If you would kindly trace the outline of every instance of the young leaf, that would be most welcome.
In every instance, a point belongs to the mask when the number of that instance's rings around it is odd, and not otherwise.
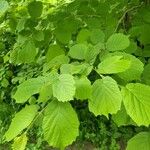
[[[98,69],[97,72],[101,74],[113,74],[121,72],[123,72],[129,68],[130,66],[131,61],[130,63],[130,61],[123,58],[123,56],[111,56],[113,57],[109,57],[105,59],[98,65]]]
[[[75,83],[76,87],[76,91],[75,98],[82,100],[83,100],[87,99],[91,97],[92,89],[91,82],[86,78],[88,77],[80,77],[82,78],[78,78],[75,80],[76,84]]]
[[[24,134],[20,136],[15,138],[14,142],[12,146],[12,150],[25,150],[28,138],[27,138],[26,134]]]
[[[20,134],[24,129],[28,127],[33,120],[35,116],[37,113],[38,107],[35,105],[29,105],[31,106],[27,106],[17,113],[16,113],[14,118],[13,118],[8,130],[7,131],[4,136],[6,140],[7,141],[9,142],[10,141]]]
[[[116,33],[112,35],[112,37],[111,35],[107,41],[106,46],[106,48],[110,51],[116,51],[125,50],[130,44],[130,42],[128,36],[125,35],[121,33]]]
[[[113,114],[117,113],[117,111],[121,109],[122,96],[118,86],[115,80],[110,77],[104,77],[104,78],[96,80],[93,85],[92,90],[92,95],[90,100],[89,101],[89,107],[90,111],[94,113],[96,116],[99,115],[103,115],[108,116],[108,114]]]
[[[73,76],[69,74],[61,74],[58,79],[52,86],[53,92],[53,96],[57,98],[59,100],[57,101],[61,101],[63,102],[73,100],[73,98],[75,94],[75,82]]]
[[[122,90],[123,100],[126,110],[128,114],[138,126],[142,125],[149,126],[150,122],[150,99],[149,101],[150,95],[150,86],[144,85],[145,84],[135,83],[129,83],[131,84],[127,84],[126,88],[123,88]]]
[[[48,104],[48,106],[45,111],[44,116],[43,123],[42,127],[44,132],[44,136],[45,140],[49,143],[50,146],[61,148],[61,149],[66,147],[66,146],[71,144],[76,138],[79,134],[79,122],[77,116],[77,115],[69,103],[65,103],[59,102],[54,100]]]
[[[150,150],[150,132],[142,132],[136,135],[128,141],[127,147],[126,150]]]

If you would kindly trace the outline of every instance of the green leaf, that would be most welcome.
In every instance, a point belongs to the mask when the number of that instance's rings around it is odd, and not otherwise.
[[[73,74],[85,75],[89,75],[89,74],[92,70],[93,67],[86,63],[81,64],[79,63],[74,63],[70,64],[63,64],[60,69],[60,72],[63,74],[70,74],[75,75]]]
[[[14,142],[12,146],[12,150],[25,150],[28,138],[27,138],[26,134],[24,134],[20,136],[16,138],[15,138]]]
[[[89,107],[90,111],[94,113],[96,116],[99,115],[103,115],[108,116],[108,114],[113,114],[117,113],[117,111],[121,109],[122,96],[118,86],[115,80],[110,77],[104,77],[101,79],[99,79],[94,82],[92,89],[92,96],[90,100],[89,101]]]
[[[145,83],[149,85],[150,85],[150,63],[146,65],[142,74],[142,78],[144,82]]]
[[[5,13],[9,7],[9,5],[7,1],[5,0],[0,0],[0,15],[4,15],[2,14]]]
[[[107,41],[106,46],[106,48],[110,51],[116,51],[125,50],[130,44],[130,42],[128,36],[125,35],[121,33],[116,33],[112,35],[111,35]]]
[[[40,103],[41,102],[45,102],[50,99],[53,95],[52,86],[52,84],[47,84],[43,85],[41,89],[40,89],[38,101]]]
[[[127,147],[126,150],[150,150],[150,133],[148,132],[140,132],[140,133],[136,135],[128,141]]]
[[[80,31],[77,36],[77,43],[82,43],[87,42],[90,38],[90,31],[87,29],[84,29],[80,30]]]
[[[85,100],[90,98],[91,97],[92,89],[91,83],[88,79],[87,77],[82,77],[80,78],[76,78],[76,81],[75,79],[76,84],[74,85],[76,85],[76,89],[75,98],[81,100]]]
[[[109,57],[105,59],[98,65],[98,69],[97,72],[101,74],[113,74],[123,72],[127,70],[130,66],[131,62],[130,61],[123,58],[123,56],[111,56],[113,57]]]
[[[71,144],[76,138],[79,134],[79,122],[77,116],[75,112],[69,103],[64,103],[56,101],[52,101],[52,102],[48,104],[48,106],[45,111],[44,116],[44,118],[42,127],[44,132],[44,136],[45,140],[49,143],[50,146],[57,147],[61,149],[62,149]]]
[[[131,84],[127,84],[126,88],[123,88],[122,90],[123,100],[126,110],[128,114],[138,126],[143,125],[148,126],[150,123],[150,100],[149,102],[150,94],[150,86],[144,85],[145,84],[135,83],[129,83]]]
[[[43,72],[47,72],[49,70],[53,68],[58,68],[63,64],[68,64],[70,60],[68,56],[62,55],[58,55],[60,56],[57,56],[47,63],[45,63],[43,68]]]
[[[28,11],[31,17],[33,18],[37,18],[41,16],[43,9],[43,5],[41,1],[34,1],[30,3],[29,3],[28,7]]]
[[[64,50],[58,45],[50,45],[48,51],[46,55],[47,62],[51,61],[51,60],[57,56],[65,54]]]
[[[118,127],[123,126],[131,125],[135,125],[136,127],[136,125],[127,113],[125,109],[124,105],[122,105],[121,110],[120,110],[115,114],[112,115],[113,122],[114,121],[117,125]]]
[[[71,40],[72,36],[71,31],[70,33],[67,29],[61,28],[56,28],[55,31],[55,35],[57,40],[63,44],[68,44]]]
[[[9,142],[10,141],[20,134],[22,131],[30,125],[37,113],[38,107],[35,105],[29,105],[31,106],[27,106],[17,113],[16,113],[14,118],[13,118],[8,130],[7,131],[4,136],[6,140],[7,141]]]
[[[73,98],[75,94],[75,82],[73,76],[69,74],[61,74],[58,79],[52,86],[53,92],[53,96],[57,98],[59,100],[57,101],[61,101],[63,102],[73,100]]]
[[[75,59],[77,59],[81,60],[85,59],[87,51],[88,51],[88,47],[84,44],[77,44],[71,47],[69,52],[69,56]]]
[[[93,44],[96,44],[100,42],[103,43],[105,40],[105,35],[103,31],[99,29],[93,29],[91,32],[90,39]]]
[[[35,58],[37,54],[37,52],[34,42],[30,39],[27,40],[29,41],[25,41],[25,42],[18,52],[17,63],[30,63],[35,61]]]
[[[14,96],[13,97],[16,101],[18,103],[23,103],[27,101],[32,95],[39,93],[42,86],[45,82],[44,78],[43,77],[39,77],[37,78],[33,78],[26,81],[21,84],[17,87],[17,90]]]

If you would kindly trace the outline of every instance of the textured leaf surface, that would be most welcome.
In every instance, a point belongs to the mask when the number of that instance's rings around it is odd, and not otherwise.
[[[79,134],[79,122],[77,116],[75,112],[69,103],[64,103],[56,101],[52,101],[48,106],[45,111],[43,123],[42,127],[43,127],[45,141],[46,139],[50,146],[52,146],[60,148],[65,148],[66,146],[71,144],[76,138]]]
[[[5,134],[6,141],[10,142],[8,141],[10,141],[20,134],[24,129],[28,127],[34,118],[37,113],[37,111],[38,107],[35,105],[29,105],[31,106],[27,106],[20,111],[21,112],[16,113],[14,118],[13,118],[8,130]]]
[[[59,100],[57,101],[61,101],[63,102],[73,100],[73,96],[75,95],[75,82],[73,76],[69,74],[64,74],[60,75],[58,80],[54,83],[52,87],[53,91],[53,96],[57,98]]]
[[[127,149],[125,150],[150,150],[150,132],[142,132],[136,135],[128,141]]]
[[[148,126],[150,123],[150,99],[149,101],[150,95],[150,86],[144,85],[145,84],[135,83],[131,83],[127,85],[125,89],[124,87],[122,90],[123,100],[126,110],[129,115],[138,126],[143,125]]]
[[[106,48],[110,51],[117,51],[126,49],[130,44],[130,42],[128,36],[125,35],[121,33],[116,33],[111,36],[109,38],[106,44]]]
[[[109,112],[110,114],[114,114],[117,113],[118,110],[120,110],[122,99],[121,93],[117,84],[115,80],[114,80],[110,77],[104,77],[104,78],[96,80],[93,85],[92,94],[92,96],[90,100],[89,101],[89,107],[90,111],[94,113],[96,116],[99,115],[103,115],[108,116]]]
[[[122,58],[124,57],[122,56],[111,56],[113,57],[109,57],[107,58],[98,65],[98,73],[103,74],[112,74],[116,73],[123,72],[129,68],[130,66],[130,61]]]
[[[27,138],[26,134],[24,134],[20,136],[16,138],[15,138],[14,142],[12,146],[12,150],[25,150],[28,138]]]

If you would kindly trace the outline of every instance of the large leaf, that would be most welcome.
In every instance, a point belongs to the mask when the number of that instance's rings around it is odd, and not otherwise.
[[[123,58],[123,56],[111,56],[113,57],[109,57],[107,58],[98,65],[98,73],[103,74],[112,74],[116,73],[123,72],[129,68],[130,66],[131,61],[130,63],[130,61]]]
[[[21,112],[16,113],[14,118],[13,118],[8,130],[7,131],[5,134],[6,141],[10,141],[20,134],[24,129],[28,127],[33,120],[37,113],[38,107],[35,105],[29,105],[31,106],[27,106],[20,111]]]
[[[89,107],[90,111],[94,113],[96,116],[99,115],[103,115],[108,116],[108,114],[113,114],[117,113],[118,109],[119,111],[121,107],[122,98],[121,93],[117,84],[115,80],[110,77],[104,77],[101,79],[99,79],[94,82],[92,92],[92,96],[90,100],[89,101]]]
[[[49,143],[50,146],[52,146],[60,148],[64,148],[75,140],[79,133],[79,122],[77,116],[75,112],[69,103],[64,103],[56,101],[52,101],[48,106],[45,111],[43,123],[42,127],[44,132],[44,136],[45,140]]]
[[[17,90],[14,96],[13,97],[16,101],[18,103],[23,103],[27,101],[32,95],[39,93],[42,86],[45,82],[44,78],[43,77],[39,77],[37,78],[33,78],[26,81],[21,84],[17,87]]]
[[[128,144],[126,150],[150,150],[150,132],[142,132],[136,135],[128,141]]]
[[[127,84],[126,88],[123,88],[122,90],[123,100],[126,110],[129,115],[138,126],[143,125],[148,126],[150,123],[150,99],[149,101],[150,95],[150,86],[144,85],[145,84],[135,83],[129,83],[131,84]]]
[[[112,37],[111,35],[107,41],[106,46],[106,48],[110,51],[114,51],[125,50],[130,44],[130,42],[128,36],[125,35],[121,33],[116,33],[112,35]]]
[[[24,134],[20,136],[16,138],[15,138],[14,142],[12,146],[12,150],[25,150],[28,138],[27,138],[26,134]]]
[[[75,98],[82,100],[83,100],[87,99],[91,97],[92,88],[91,83],[86,77],[80,77],[82,78],[78,78],[74,81],[76,81],[76,91]]]
[[[57,101],[61,101],[63,102],[73,100],[73,98],[75,94],[75,82],[73,76],[69,74],[64,74],[60,75],[58,80],[54,83],[52,87],[53,91],[53,96],[57,98],[59,100]]]

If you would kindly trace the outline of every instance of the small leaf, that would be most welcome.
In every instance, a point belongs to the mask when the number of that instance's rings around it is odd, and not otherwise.
[[[71,144],[76,138],[79,134],[79,122],[77,116],[77,115],[69,103],[65,103],[59,102],[54,100],[48,104],[48,106],[45,111],[44,116],[43,123],[42,127],[44,132],[44,136],[45,140],[49,143],[50,146],[56,147],[62,149]]]
[[[63,102],[73,100],[73,98],[75,94],[75,82],[73,76],[69,74],[61,74],[58,79],[52,86],[53,92],[53,96],[57,98],[59,100],[57,101],[61,101]]]
[[[122,96],[118,86],[115,80],[110,77],[104,77],[104,78],[96,80],[93,85],[92,90],[92,96],[90,100],[89,101],[89,107],[90,111],[94,113],[96,116],[99,115],[103,115],[108,116],[108,114],[113,114],[117,113],[117,111],[121,109]]]
[[[12,146],[12,150],[25,150],[28,138],[27,138],[26,134],[24,134],[20,136],[16,138],[15,138],[14,142]]]
[[[125,35],[121,33],[116,33],[112,35],[112,37],[111,35],[107,41],[106,46],[106,48],[110,51],[116,51],[125,50],[130,44],[130,42],[128,36]]]
[[[123,72],[127,70],[130,66],[131,62],[129,60],[123,59],[123,56],[111,56],[113,57],[109,57],[103,60],[98,66],[98,73],[103,74],[113,74]]]
[[[123,100],[126,110],[128,114],[138,126],[142,125],[149,126],[150,124],[150,99],[149,101],[150,95],[150,86],[144,85],[145,84],[135,83],[129,83],[131,84],[127,84],[126,88],[123,88],[122,90]]]
[[[36,116],[38,107],[35,105],[29,105],[31,106],[27,106],[17,113],[16,113],[14,118],[13,118],[8,130],[7,131],[4,136],[8,142],[10,141],[20,134],[24,129],[28,127],[34,118]]]
[[[136,135],[128,141],[127,147],[126,150],[150,150],[150,133],[148,132],[142,132]]]

